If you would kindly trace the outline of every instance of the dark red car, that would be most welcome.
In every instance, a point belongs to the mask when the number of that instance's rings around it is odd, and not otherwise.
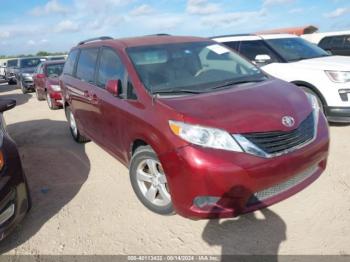
[[[94,141],[129,168],[132,187],[141,202],[151,210],[160,214],[169,214],[174,212],[193,219],[220,217],[230,217],[262,208],[282,200],[303,189],[319,177],[326,167],[329,142],[328,126],[324,116],[319,110],[315,97],[309,96],[293,85],[270,77],[234,52],[211,40],[202,38],[157,35],[116,40],[106,37],[84,41],[71,50],[60,79],[63,94],[65,111],[73,138],[79,142]]]
[[[48,104],[49,108],[53,110],[62,107],[62,94],[58,78],[61,74],[64,66],[65,60],[60,60],[58,61],[47,61],[42,63],[38,66],[36,71],[33,77],[34,81],[34,85],[36,96],[39,101],[47,99],[46,100]]]
[[[4,239],[16,226],[24,217],[30,208],[31,204],[30,196],[26,179],[23,171],[19,154],[15,143],[6,131],[6,124],[3,117],[3,112],[13,108],[16,104],[16,100],[0,99],[0,241]]]

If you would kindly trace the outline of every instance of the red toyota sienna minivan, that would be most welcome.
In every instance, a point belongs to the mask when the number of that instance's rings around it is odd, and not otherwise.
[[[160,214],[170,214],[174,212],[191,219],[231,217],[265,207],[282,200],[298,192],[316,180],[325,169],[327,160],[329,141],[328,127],[324,116],[320,111],[315,97],[309,96],[293,85],[269,76],[231,50],[211,40],[202,38],[156,35],[115,40],[107,36],[83,41],[71,50],[60,79],[66,115],[72,135],[77,142],[94,141],[130,169],[131,184],[139,200],[149,209]]]

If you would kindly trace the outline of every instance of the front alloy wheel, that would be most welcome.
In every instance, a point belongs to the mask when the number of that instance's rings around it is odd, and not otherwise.
[[[167,179],[161,164],[152,148],[148,146],[142,146],[137,149],[132,159],[130,170],[130,176],[132,185],[135,192],[140,201],[149,209],[156,213],[166,215],[174,212],[172,204],[171,197],[167,181]]]
[[[54,105],[49,93],[47,91],[46,93],[46,98],[48,106],[51,110],[54,110],[58,108],[58,107]]]

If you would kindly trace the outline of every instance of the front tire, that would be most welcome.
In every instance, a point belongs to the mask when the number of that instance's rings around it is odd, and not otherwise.
[[[21,80],[17,81],[19,82],[19,85],[22,92],[24,94],[28,93],[28,91],[24,86]],[[18,87],[18,84],[17,85]]]
[[[49,93],[47,91],[46,94],[46,98],[48,106],[50,109],[51,110],[55,110],[59,108],[55,105],[54,104],[51,98]]]
[[[84,136],[80,134],[75,118],[73,113],[68,106],[67,108],[66,106],[66,114],[69,125],[70,131],[73,138],[76,142],[81,143],[85,143],[90,141],[89,139]]]
[[[166,176],[159,160],[153,149],[149,146],[142,146],[137,148],[131,160],[130,171],[129,169],[131,183],[134,191],[139,200],[150,210],[158,214],[165,215],[169,215],[174,213],[174,210],[168,185]]]
[[[42,94],[41,96],[37,88],[35,86],[35,91],[37,100],[39,101],[43,101],[44,100],[42,96]]]

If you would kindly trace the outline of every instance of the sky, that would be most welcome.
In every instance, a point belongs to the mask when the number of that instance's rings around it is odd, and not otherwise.
[[[168,33],[178,35],[210,36],[227,34],[248,33],[269,29],[307,25],[311,24],[317,26],[322,32],[329,31],[350,30],[350,0],[205,0],[95,0],[20,0],[14,1],[0,0],[0,55],[34,54],[39,51],[59,52],[68,50],[80,41],[88,38],[106,35],[116,38],[161,33]]]

